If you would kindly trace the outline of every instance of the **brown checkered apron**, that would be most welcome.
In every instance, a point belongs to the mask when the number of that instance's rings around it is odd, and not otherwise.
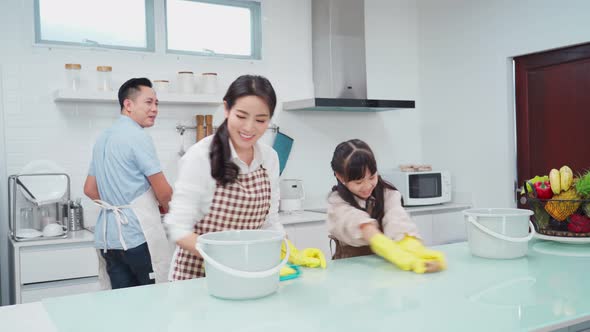
[[[218,184],[211,204],[209,213],[199,222],[194,226],[194,233],[203,234],[210,232],[229,230],[258,229],[262,227],[270,208],[271,194],[270,181],[265,169],[261,167],[257,170],[248,174],[239,174],[236,182],[224,186]],[[203,260],[184,249],[178,247],[178,253],[174,260],[172,280],[182,280],[203,277],[205,276]]]
[[[330,243],[330,250],[332,254],[332,260],[361,256],[370,255],[375,254],[369,246],[363,246],[357,247],[351,246],[339,240],[335,237],[333,235],[329,235]],[[370,216],[375,205],[375,201],[374,197],[370,197],[366,202],[366,207],[365,209]],[[380,222],[378,225],[381,232],[383,232],[383,228]],[[335,251],[332,250],[332,241],[335,245]]]

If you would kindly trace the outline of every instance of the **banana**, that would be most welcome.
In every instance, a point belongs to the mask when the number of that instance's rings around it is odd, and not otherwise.
[[[549,177],[551,188],[554,194],[559,194],[561,191],[561,185],[560,172],[556,169],[551,169],[550,174],[549,172]]]
[[[560,176],[560,180],[561,190],[566,191],[570,188],[573,182],[573,172],[570,167],[566,166],[562,166],[559,171]]]

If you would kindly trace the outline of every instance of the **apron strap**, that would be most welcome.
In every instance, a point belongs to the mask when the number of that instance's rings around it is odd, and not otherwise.
[[[114,215],[117,222],[119,238],[124,250],[127,250],[127,246],[124,240],[122,233],[122,225],[126,225],[129,223],[127,216],[123,213],[122,209],[127,208],[131,208],[131,205],[124,205],[118,206],[112,205],[104,201],[100,200],[94,200],[94,203],[100,207],[103,211],[103,226],[104,252],[107,253],[107,240],[106,236],[107,220],[107,215],[108,211],[112,211]]]

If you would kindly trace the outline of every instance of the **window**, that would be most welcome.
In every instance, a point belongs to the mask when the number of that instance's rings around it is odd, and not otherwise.
[[[261,26],[260,3],[252,1],[224,0],[167,0],[166,5],[167,39],[167,51],[171,53],[181,53],[253,59],[261,59]]]
[[[103,0],[99,1],[93,0],[35,0],[35,43],[69,45],[154,51],[153,0]]]

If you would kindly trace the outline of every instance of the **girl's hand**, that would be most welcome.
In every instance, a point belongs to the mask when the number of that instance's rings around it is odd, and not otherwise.
[[[444,269],[442,264],[438,261],[426,261],[425,263],[426,271],[424,272],[429,273],[436,272],[440,271]]]

